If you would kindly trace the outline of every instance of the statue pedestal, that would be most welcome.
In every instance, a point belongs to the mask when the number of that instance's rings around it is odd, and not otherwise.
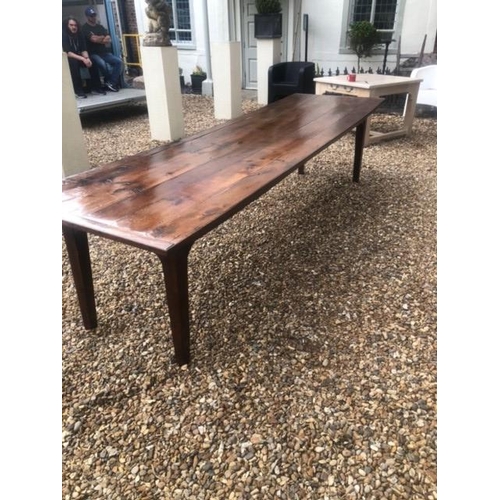
[[[141,54],[145,89],[151,135],[152,140],[167,141],[174,141],[185,136],[181,93],[179,75],[179,70],[177,48],[172,46],[168,47],[141,46]]]
[[[90,169],[86,145],[76,103],[69,67],[67,59],[67,55],[64,51],[62,54],[62,172],[63,178]]]

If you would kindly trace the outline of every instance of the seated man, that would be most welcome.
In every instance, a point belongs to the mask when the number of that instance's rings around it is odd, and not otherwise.
[[[88,52],[93,63],[101,72],[104,77],[104,83],[108,90],[114,92],[118,92],[122,70],[122,61],[111,52],[111,38],[108,31],[102,25],[97,22],[97,13],[91,6],[85,10],[85,15],[88,21],[82,27],[82,32],[86,40]],[[111,71],[108,70],[108,64],[111,68]]]
[[[88,68],[91,76],[91,83],[92,91],[101,94],[107,94],[101,88],[98,70],[92,63],[89,57],[84,36],[80,31],[77,18],[70,16],[63,21],[62,30],[62,50],[67,53],[72,81],[75,94],[80,98],[85,98],[87,97],[83,89],[83,84],[80,72],[80,68]]]

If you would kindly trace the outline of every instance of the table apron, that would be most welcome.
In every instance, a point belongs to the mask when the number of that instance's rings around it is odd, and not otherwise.
[[[348,95],[360,97],[380,97],[397,94],[418,92],[419,82],[413,83],[403,83],[380,87],[376,87],[369,89],[354,87],[347,85],[342,85],[327,83],[322,83],[316,82],[316,94],[321,95],[327,92],[335,92],[344,95]]]
[[[385,133],[376,132],[371,130],[371,116],[367,118],[367,124],[364,141],[366,146],[388,139],[404,136],[410,133],[412,127],[415,110],[416,99],[419,88],[420,82],[406,82],[376,87],[369,89],[354,87],[347,84],[339,84],[316,82],[316,94],[321,95],[327,92],[333,92],[339,94],[365,98],[384,97],[389,95],[402,94],[407,94],[407,99],[403,115],[403,127],[393,131]]]

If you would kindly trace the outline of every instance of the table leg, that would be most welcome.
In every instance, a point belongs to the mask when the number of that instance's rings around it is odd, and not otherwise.
[[[86,232],[63,226],[63,233],[65,240],[72,272],[84,325],[85,329],[93,329],[97,327],[97,317],[91,266],[88,242],[88,237]]]
[[[414,89],[410,89],[408,93],[406,98],[404,110],[404,129],[409,136],[412,126],[416,109],[416,101],[418,93],[418,85],[416,91]]]
[[[367,146],[371,144],[370,132],[371,130],[371,116],[370,116],[368,117],[367,117],[365,125],[364,140],[363,139],[364,146]]]
[[[158,255],[162,263],[165,283],[170,320],[176,361],[180,365],[188,364],[190,360],[189,306],[188,289],[188,255],[191,245],[186,245],[181,247],[172,249],[164,255]]]
[[[367,119],[359,124],[356,128],[355,145],[354,163],[353,174],[353,182],[359,182],[362,163],[363,150],[365,141],[365,136],[367,128]]]

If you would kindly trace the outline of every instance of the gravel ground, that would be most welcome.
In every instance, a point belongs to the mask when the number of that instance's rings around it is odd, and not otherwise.
[[[412,136],[365,148],[360,184],[351,183],[354,134],[349,134],[306,164],[306,176],[291,175],[253,204],[194,244],[190,254],[190,298],[192,338],[192,363],[180,369],[174,362],[160,261],[152,254],[96,237],[90,236],[99,324],[94,332],[83,329],[64,244],[63,257],[62,499],[355,499],[437,499],[436,318],[436,118],[416,118]],[[84,130],[92,166],[153,147],[144,106],[109,112],[105,124],[97,117],[84,117]],[[215,124],[211,98],[183,94],[187,135]],[[399,117],[379,114],[372,121],[380,128],[392,128]],[[244,100],[245,113],[257,108],[256,101]]]

